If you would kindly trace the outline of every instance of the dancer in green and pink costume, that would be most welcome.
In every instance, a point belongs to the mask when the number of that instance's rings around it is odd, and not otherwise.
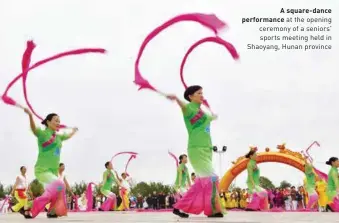
[[[203,96],[202,87],[195,85],[187,88],[184,94],[184,98],[190,103],[186,104],[173,95],[168,95],[167,98],[176,102],[181,107],[186,127],[189,135],[188,146],[188,157],[197,177],[194,184],[174,206],[173,213],[184,218],[189,216],[185,213],[198,214],[202,212],[209,217],[223,217],[219,197],[218,187],[219,183],[218,177],[215,173],[212,164],[212,152],[213,154],[210,132],[210,122],[218,117],[206,114],[201,108],[204,99]],[[181,210],[187,213],[180,212],[180,210]]]
[[[256,157],[257,147],[251,147],[251,151],[246,154],[245,158],[249,159],[249,161],[247,165],[247,171],[248,175],[247,182],[249,193],[252,196],[251,201],[247,206],[246,209],[248,211],[252,211],[267,210],[268,208],[268,194],[266,190],[260,187],[260,171],[257,165]]]
[[[188,160],[187,159],[187,155],[185,154],[179,156],[179,164],[177,168],[177,174],[175,183],[175,187],[181,196],[182,196],[186,193],[188,188],[192,186],[191,185],[190,175],[187,168],[186,164]]]
[[[101,185],[100,191],[107,199],[101,206],[99,209],[99,211],[113,211],[116,206],[116,195],[112,192],[111,191],[112,185],[115,183],[120,186],[120,184],[117,180],[112,170],[113,170],[113,166],[111,162],[109,162],[109,161],[105,163],[105,167],[106,169],[103,174],[103,181]]]
[[[308,161],[308,157],[305,157],[305,169],[306,183],[305,188],[308,194],[308,203],[306,208],[306,212],[307,211],[311,210],[313,206],[317,203],[319,198],[318,194],[315,189],[316,187],[316,175],[314,171],[313,165]]]
[[[65,186],[62,180],[59,179],[58,174],[62,144],[62,142],[70,138],[77,132],[77,128],[73,128],[73,131],[69,134],[56,134],[60,124],[60,119],[58,115],[54,113],[48,115],[41,123],[47,127],[43,129],[36,127],[32,114],[29,109],[25,109],[25,112],[29,115],[30,127],[33,133],[37,138],[38,145],[39,149],[38,154],[38,158],[35,165],[35,176],[44,186],[45,190],[42,196],[36,198],[33,202],[31,209],[26,210],[24,214],[25,218],[33,218],[43,211],[48,203],[50,203],[50,207],[48,211],[47,217],[51,218],[67,215],[67,209],[65,197]]]
[[[337,157],[331,157],[326,163],[326,164],[331,166],[328,176],[327,189],[327,194],[329,202],[329,206],[331,210],[331,211],[338,212],[339,212],[339,182],[338,173],[339,161]]]

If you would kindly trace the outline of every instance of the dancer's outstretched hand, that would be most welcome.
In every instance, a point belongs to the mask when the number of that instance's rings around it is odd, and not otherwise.
[[[168,94],[170,95],[166,95],[166,98],[170,100],[172,100],[172,101],[177,99],[177,97],[178,96],[174,95]]]
[[[217,120],[218,119],[218,115],[213,113],[212,114],[212,118],[213,120]]]
[[[31,116],[32,115],[31,111],[27,108],[24,108],[24,112],[29,115]]]

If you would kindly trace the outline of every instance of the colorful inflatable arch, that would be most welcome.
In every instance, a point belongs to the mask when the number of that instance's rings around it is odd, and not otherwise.
[[[303,172],[304,172],[304,166],[305,162],[304,158],[302,154],[298,152],[294,152],[288,149],[286,149],[284,144],[277,146],[278,151],[272,153],[269,148],[265,148],[265,152],[261,152],[257,153],[257,164],[263,163],[270,162],[282,163],[293,167]],[[228,191],[228,188],[234,179],[247,168],[247,164],[249,160],[243,156],[238,158],[236,162],[233,162],[233,166],[227,171],[223,177],[220,182],[219,187],[221,191]]]

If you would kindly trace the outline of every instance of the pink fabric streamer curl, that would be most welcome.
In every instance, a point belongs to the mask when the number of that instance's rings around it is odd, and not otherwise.
[[[217,35],[219,30],[227,26],[225,23],[213,14],[192,13],[190,14],[185,14],[177,16],[171,19],[159,26],[155,29],[146,37],[141,46],[139,50],[137,58],[135,62],[135,78],[134,83],[139,86],[139,90],[143,89],[147,89],[163,94],[149,83],[149,81],[144,78],[141,73],[139,69],[139,63],[143,53],[148,43],[160,33],[167,28],[173,25],[173,24],[185,21],[192,21],[198,23],[207,28],[211,30]]]
[[[319,170],[314,167],[313,168],[315,172],[318,176],[319,178],[327,182],[328,180],[328,175]]]
[[[43,118],[36,113],[28,99],[26,82],[27,78],[28,72],[42,65],[57,59],[68,56],[84,54],[91,53],[105,53],[107,50],[100,48],[86,48],[73,50],[60,53],[45,59],[41,60],[29,67],[32,53],[36,45],[35,45],[33,41],[28,41],[26,49],[23,55],[22,64],[22,69],[23,69],[22,73],[18,75],[10,82],[1,98],[7,104],[23,108],[20,104],[18,104],[15,100],[8,96],[8,92],[13,85],[21,78],[23,79],[23,89],[25,100],[29,108],[32,112],[38,119],[43,120]],[[65,125],[60,125],[60,128],[65,128]]]
[[[315,141],[305,150],[305,154],[302,150],[302,154],[311,162],[313,162],[313,158],[310,156],[309,151],[315,144],[316,146],[320,147],[320,144],[316,141]],[[313,167],[314,171],[318,176],[321,180],[323,180],[327,182],[328,180],[328,175],[317,169],[318,168]]]
[[[7,197],[3,200],[3,203],[0,209],[0,213],[1,213],[6,203],[9,203],[9,196],[5,196]]]
[[[125,172],[128,173],[126,172],[129,164],[132,159],[136,158],[136,155],[138,155],[138,153],[127,151],[123,152],[120,152],[114,155],[111,159],[112,166],[113,164],[113,159],[118,156],[123,154],[127,154],[131,155],[126,165],[125,166]]]
[[[128,169],[129,164],[131,161],[132,160],[136,158],[137,153],[133,154],[132,154],[127,162],[125,166],[125,172],[128,177],[130,176],[127,171],[127,167]]]
[[[168,150],[168,154],[174,159],[176,163],[176,167],[180,166],[179,165],[179,161],[177,157],[172,153],[169,151]]]
[[[216,43],[220,45],[225,47],[228,52],[230,53],[234,60],[238,60],[239,59],[239,55],[237,52],[237,51],[234,46],[230,43],[217,36],[212,36],[214,37],[208,37],[201,39],[195,43],[189,48],[184,57],[181,63],[180,70],[180,75],[181,81],[186,90],[188,87],[184,79],[184,68],[187,61],[188,57],[192,52],[195,48],[202,44],[209,42]],[[207,101],[208,100],[204,100],[203,104],[209,108],[211,107],[209,105]]]
[[[308,151],[315,145],[318,145],[316,146],[320,147],[320,144],[316,141],[315,141],[306,149],[306,153],[308,157],[311,162],[313,161],[313,159],[310,155]]]
[[[88,184],[86,191],[87,206],[86,211],[88,212],[93,211],[93,194],[92,187],[93,185],[97,186],[98,185],[93,182],[92,182]]]

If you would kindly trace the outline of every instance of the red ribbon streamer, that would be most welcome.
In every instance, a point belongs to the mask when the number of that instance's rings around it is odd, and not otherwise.
[[[177,157],[172,153],[169,151],[168,150],[168,154],[174,159],[176,163],[176,167],[180,166],[179,165],[179,161]]]
[[[84,54],[91,53],[105,53],[106,51],[105,49],[99,48],[86,48],[73,50],[60,53],[48,58],[39,61],[30,67],[29,66],[31,58],[32,53],[35,47],[35,45],[32,40],[27,42],[27,47],[23,56],[22,63],[22,69],[23,69],[22,73],[17,76],[10,82],[2,96],[2,100],[7,104],[15,106],[22,107],[22,106],[18,104],[15,100],[8,96],[8,92],[10,89],[15,83],[17,81],[21,78],[23,79],[23,89],[25,100],[29,108],[32,112],[38,119],[43,120],[43,118],[37,114],[30,103],[28,99],[27,92],[27,88],[26,83],[28,72],[42,65],[47,63],[67,56]],[[67,126],[63,125],[60,125],[60,128],[64,128]]]
[[[186,90],[188,87],[184,79],[184,67],[187,61],[188,57],[196,47],[207,42],[211,42],[216,43],[226,48],[233,58],[235,60],[239,59],[239,55],[236,50],[234,46],[230,43],[224,40],[219,37],[207,37],[198,41],[191,46],[186,53],[181,63],[180,70],[180,78],[182,83]],[[209,108],[210,108],[209,104],[208,104],[207,100],[204,99],[203,104]]]
[[[176,23],[187,21],[191,21],[196,22],[209,29],[213,31],[217,36],[219,30],[225,27],[227,25],[213,14],[192,13],[190,14],[185,14],[177,16],[169,20],[155,29],[146,37],[141,46],[139,50],[137,58],[135,62],[135,78],[134,83],[139,86],[139,90],[144,89],[148,89],[163,94],[155,88],[144,78],[143,78],[141,73],[139,69],[139,63],[142,56],[144,50],[148,43],[160,33],[167,28]]]

